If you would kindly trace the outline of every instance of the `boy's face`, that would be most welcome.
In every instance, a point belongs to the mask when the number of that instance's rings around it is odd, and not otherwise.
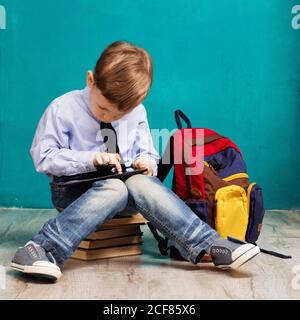
[[[109,123],[113,121],[121,119],[124,115],[130,112],[134,108],[124,111],[118,110],[118,106],[110,102],[104,97],[99,89],[95,85],[93,73],[89,70],[87,77],[87,84],[90,89],[90,101],[91,111],[95,117],[99,120],[103,122]]]

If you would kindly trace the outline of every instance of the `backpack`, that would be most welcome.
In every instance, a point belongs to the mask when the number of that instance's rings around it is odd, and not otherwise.
[[[234,142],[212,130],[205,128],[193,128],[189,119],[181,110],[175,110],[175,118],[178,129],[170,139],[158,166],[158,178],[163,182],[173,166],[174,169],[172,189],[180,199],[186,203],[200,219],[212,227],[224,238],[229,238],[233,241],[243,243],[247,242],[255,244],[260,234],[265,211],[264,212],[262,189],[260,185],[254,182],[250,184],[244,159],[241,152]],[[162,255],[168,255],[169,248],[171,258],[183,259],[176,248],[172,246],[168,247],[168,239],[160,236],[154,226],[150,222],[148,225],[158,243],[159,249]],[[283,258],[291,257],[262,249],[260,251]],[[181,118],[186,122],[188,128],[182,128]]]

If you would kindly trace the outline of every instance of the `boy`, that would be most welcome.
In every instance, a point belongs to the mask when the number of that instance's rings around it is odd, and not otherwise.
[[[61,275],[60,268],[86,236],[115,215],[125,210],[134,210],[139,212],[173,242],[183,257],[195,264],[204,253],[210,253],[215,265],[225,269],[238,267],[252,258],[260,252],[259,248],[251,244],[237,244],[220,238],[219,234],[198,218],[190,208],[156,178],[158,155],[153,146],[144,106],[141,104],[149,91],[152,81],[152,63],[149,54],[143,49],[126,42],[119,41],[112,44],[104,50],[96,64],[94,72],[87,71],[87,86],[84,90],[72,91],[54,100],[45,111],[39,123],[31,148],[31,154],[37,171],[46,173],[54,182],[57,177],[95,172],[99,168],[114,166],[117,172],[122,172],[121,162],[127,168],[132,167],[146,170],[145,174],[134,175],[123,181],[116,179],[108,179],[94,182],[87,189],[80,187],[72,188],[52,186],[52,200],[55,206],[61,213],[46,223],[38,234],[23,247],[19,248],[14,257],[11,266],[18,271],[57,280]],[[100,126],[110,128],[116,136],[117,144],[114,152],[106,152],[106,142],[99,130]]]

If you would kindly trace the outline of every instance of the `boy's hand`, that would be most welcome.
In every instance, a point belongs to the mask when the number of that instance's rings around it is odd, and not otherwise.
[[[97,152],[94,156],[93,161],[93,163],[95,167],[103,165],[111,165],[115,166],[117,173],[122,173],[122,168],[120,163],[121,159],[120,155],[116,153]]]
[[[143,158],[140,158],[134,161],[133,167],[136,169],[146,169],[148,170],[143,173],[149,176],[152,176],[153,172],[153,169],[151,165],[147,160]]]

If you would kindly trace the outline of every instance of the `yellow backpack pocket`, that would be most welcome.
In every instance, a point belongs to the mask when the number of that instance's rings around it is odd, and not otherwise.
[[[218,189],[215,195],[216,205],[216,210],[215,225],[216,231],[220,234],[222,238],[227,238],[227,235],[241,240],[245,240],[246,233],[248,224],[248,204],[246,192],[242,187],[235,185],[230,185]]]

